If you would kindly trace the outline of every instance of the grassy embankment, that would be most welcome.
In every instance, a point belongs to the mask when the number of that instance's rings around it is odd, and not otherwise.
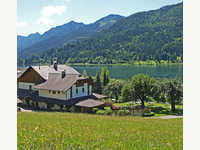
[[[120,117],[104,116],[81,114],[59,113],[22,113],[18,112],[18,150],[28,149],[35,150],[47,149],[50,150],[109,150],[148,150],[146,149],[155,150],[179,150],[183,149],[183,124],[182,119],[165,119],[165,120],[153,118],[125,117]]]

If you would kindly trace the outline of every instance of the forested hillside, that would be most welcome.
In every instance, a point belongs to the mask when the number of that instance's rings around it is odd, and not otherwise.
[[[120,20],[110,27],[109,29],[102,31],[86,40],[82,41],[78,41],[65,44],[63,47],[55,49],[50,49],[36,55],[26,58],[25,61],[18,60],[19,64],[25,63],[27,65],[40,61],[42,63],[50,63],[53,58],[57,57],[59,63],[84,63],[103,64],[126,63],[132,63],[138,61],[153,61],[160,62],[164,61],[173,62],[182,62],[183,52],[183,4],[182,3],[178,4],[164,7],[157,10],[150,11],[137,13],[125,18]]]
[[[63,45],[64,44],[69,43],[73,41],[79,40],[83,40],[88,38],[97,32],[99,32],[105,29],[107,29],[111,26],[117,21],[125,17],[118,15],[109,15],[107,16],[102,18],[93,23],[89,24],[78,23],[73,21],[67,23],[63,25],[52,28],[43,34],[39,36],[38,35],[36,40],[34,36],[32,35],[36,36],[37,34],[32,34],[27,37],[18,36],[18,53],[19,57],[25,57],[33,55],[31,54],[36,54],[40,52],[44,51],[50,48],[57,48]]]

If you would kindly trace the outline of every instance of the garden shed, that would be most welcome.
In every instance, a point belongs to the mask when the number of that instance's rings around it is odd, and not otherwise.
[[[88,100],[81,101],[74,105],[79,109],[79,111],[83,113],[83,112],[87,112],[88,113],[92,112],[92,109],[95,108],[102,108],[103,110],[104,106],[104,102],[102,102],[98,100],[90,99],[86,99]]]

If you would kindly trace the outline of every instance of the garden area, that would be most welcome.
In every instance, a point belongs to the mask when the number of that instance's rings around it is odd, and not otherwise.
[[[97,73],[95,77],[88,76],[86,71],[83,71],[83,76],[88,77],[93,84],[93,92],[96,93],[105,95],[110,98],[104,101],[106,106],[104,110],[93,109],[95,113],[101,115],[117,115],[124,116],[128,115],[137,116],[151,116],[174,115],[183,115],[183,85],[181,80],[174,78],[156,78],[143,74],[135,74],[132,78],[128,80],[110,79],[108,69],[104,67],[101,71]]]

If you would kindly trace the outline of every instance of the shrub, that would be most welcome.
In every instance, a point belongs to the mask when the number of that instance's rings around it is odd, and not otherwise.
[[[99,109],[98,108],[94,108],[93,107],[92,112],[96,113]]]
[[[143,116],[146,117],[154,116],[156,114],[153,112],[149,112],[151,113],[143,113]]]
[[[118,109],[117,114],[121,116],[129,115],[130,114],[128,110],[119,110]]]
[[[151,110],[147,108],[144,108],[143,112],[146,113],[151,113]]]
[[[104,115],[105,114],[105,110],[99,110],[95,113],[99,115]]]
[[[107,111],[106,109],[104,114],[108,115],[112,115],[113,111],[111,109],[107,109]]]

